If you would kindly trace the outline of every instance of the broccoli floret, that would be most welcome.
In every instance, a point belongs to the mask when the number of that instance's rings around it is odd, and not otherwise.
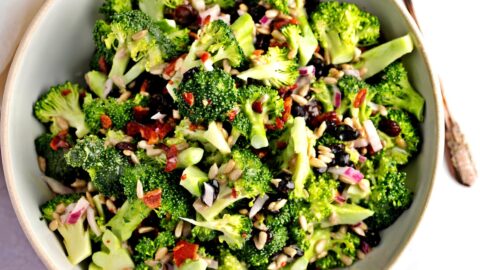
[[[192,237],[202,242],[206,242],[214,240],[218,235],[217,231],[212,229],[200,226],[195,226],[192,230]]]
[[[237,40],[245,55],[248,57],[252,54],[255,49],[254,45],[255,29],[255,23],[252,18],[250,14],[246,13],[238,18],[231,26],[231,28]]]
[[[242,126],[245,122],[238,120],[232,124],[240,124],[237,130],[249,130],[251,133],[245,134],[248,139],[249,138],[252,146],[257,149],[269,146],[269,144],[266,133],[265,124],[274,124],[277,117],[281,117],[284,110],[284,101],[279,95],[278,91],[268,87],[256,86],[252,85],[250,86],[239,89],[239,93],[241,102],[241,107],[242,111],[248,119],[248,123],[249,127],[246,128]]]
[[[85,116],[81,109],[79,101],[80,93],[82,90],[78,84],[74,84],[70,82],[69,82],[51,87],[48,91],[37,100],[34,106],[34,113],[37,119],[44,123],[50,123],[50,132],[54,134],[54,135],[65,129],[64,125],[65,123],[76,129],[75,135],[80,138],[86,135],[89,131],[89,130],[85,122]]]
[[[110,219],[106,226],[111,228],[111,231],[118,237],[120,241],[124,241],[128,240],[131,236],[133,232],[140,224],[145,218],[147,218],[152,209],[149,208],[141,199],[130,200],[124,202],[121,208],[120,208],[112,219]]]
[[[262,80],[265,85],[278,88],[293,85],[298,77],[298,66],[297,61],[288,59],[288,48],[270,47],[266,54],[260,56],[253,61],[254,65],[253,67],[240,73],[237,77],[245,81],[250,78],[258,80]]]
[[[194,41],[191,47],[182,67],[182,72],[184,73],[192,68],[201,66],[203,64],[207,69],[211,68],[211,64],[227,59],[232,67],[240,67],[246,59],[245,55],[234,35],[232,30],[223,20],[217,20],[208,24],[199,30],[198,39]],[[205,56],[197,60],[197,54],[201,54]],[[208,53],[207,58],[204,53]]]
[[[115,148],[109,147],[104,147],[104,141],[93,134],[78,141],[76,145],[65,154],[66,163],[73,167],[80,167],[87,171],[96,188],[102,193],[108,196],[115,196],[120,199],[123,195],[122,188],[119,179],[125,169],[129,166],[127,161],[123,155],[118,152]]]
[[[382,105],[391,106],[405,110],[413,114],[419,121],[423,121],[424,117],[424,106],[425,100],[413,87],[409,82],[408,75],[406,70],[401,62],[395,62],[386,68],[382,77],[382,80],[377,87],[379,92],[374,101]]]
[[[161,50],[163,59],[166,61],[173,59],[188,51],[190,44],[189,29],[186,28],[184,29],[179,28],[173,21],[169,20],[160,20],[162,21],[155,22],[149,30],[153,35],[156,39],[159,46]],[[183,2],[179,3],[182,4]]]
[[[235,162],[236,169],[243,171],[241,177],[232,183],[233,187],[230,187],[226,185],[221,185],[218,195],[212,206],[208,207],[203,205],[194,205],[194,207],[198,213],[202,215],[207,220],[211,220],[226,208],[239,200],[246,198],[254,198],[271,190],[270,183],[272,176],[268,168],[261,161],[258,157],[246,149],[239,150],[235,149],[232,153],[232,158]]]
[[[413,41],[409,34],[395,39],[373,48],[365,52],[360,55],[360,60],[353,66],[357,69],[363,69],[367,71],[362,75],[363,80],[369,78],[385,69],[385,68],[404,55],[409,53],[413,51],[414,47]]]
[[[41,205],[40,207],[42,214],[42,216],[45,220],[50,221],[53,219],[53,214],[56,210],[56,207],[61,204],[64,204],[65,207],[71,204],[76,202],[81,198],[81,194],[77,193],[72,193],[74,194],[60,195],[56,195],[55,197]]]
[[[155,21],[159,21],[163,19],[164,17],[164,11],[166,7],[169,8],[174,9],[178,6],[183,4],[185,2],[182,0],[139,0],[138,3],[139,9],[150,17]]]
[[[244,258],[246,263],[251,267],[255,269],[262,269],[267,267],[271,260],[270,259],[273,255],[282,250],[283,246],[284,248],[287,243],[288,239],[288,232],[286,227],[281,226],[279,227],[272,227],[269,231],[272,237],[269,242],[266,243],[263,249],[259,250],[254,245],[253,241],[248,241],[241,250],[237,250],[236,254],[238,258]]]
[[[362,203],[366,207],[374,211],[374,215],[371,217],[365,220],[365,222],[369,227],[369,229],[376,230],[381,230],[386,228],[395,222],[395,221],[405,210],[409,208],[413,198],[413,194],[408,188],[406,184],[406,173],[402,172],[388,172],[385,177],[376,179],[375,183],[372,184],[370,197]]]
[[[127,249],[122,247],[121,240],[116,237],[111,231],[107,230],[103,233],[102,242],[102,250],[97,252],[93,254],[92,259],[94,265],[101,269],[133,269],[134,264]]]
[[[120,180],[124,188],[124,194],[131,200],[136,198],[137,183],[139,180],[142,184],[144,192],[161,189],[161,206],[155,210],[158,216],[164,218],[166,222],[171,225],[178,222],[180,217],[190,217],[190,210],[189,194],[181,186],[177,184],[177,179],[181,178],[179,176],[175,180],[176,174],[164,173],[160,167],[149,164],[141,164],[127,168],[121,177]],[[168,215],[168,220],[165,219]]]
[[[325,112],[329,112],[334,110],[333,99],[333,94],[329,89],[325,82],[322,80],[316,80],[311,86],[312,90],[315,94],[314,95],[315,99],[321,102],[323,111]]]
[[[218,270],[246,270],[248,269],[245,263],[244,262],[239,260],[236,256],[232,255],[230,251],[222,249],[220,252],[219,266]]]
[[[266,2],[274,8],[282,12],[282,13],[289,14],[289,1],[287,0],[267,0]]]
[[[286,150],[287,152],[289,147],[293,147],[293,152],[296,156],[296,160],[293,169],[293,174],[292,179],[294,183],[294,189],[291,195],[294,198],[301,198],[305,197],[304,187],[306,182],[312,174],[312,171],[310,166],[308,153],[309,141],[313,139],[312,132],[306,125],[304,117],[295,117],[293,125],[291,131],[291,137]],[[315,145],[314,142],[309,145]]]
[[[227,154],[231,152],[230,147],[225,139],[221,130],[215,121],[211,121],[208,126],[207,130],[199,126],[192,125],[192,123],[187,119],[183,119],[180,124],[176,126],[175,133],[175,137],[181,139],[186,139],[190,141],[198,141],[205,145],[207,151],[211,150],[211,152],[217,149],[223,154]]]
[[[349,62],[354,58],[356,47],[363,45],[371,45],[377,42],[380,35],[380,24],[378,18],[366,12],[359,9],[355,4],[335,1],[328,1],[320,3],[315,11],[311,14],[312,27],[321,45],[329,56],[333,64],[339,64]]]
[[[100,13],[101,13],[109,20],[111,19],[113,15],[120,13],[125,12],[132,10],[132,1],[130,0],[105,0],[101,7],[100,8]]]
[[[350,265],[356,260],[357,252],[360,246],[360,237],[350,232],[335,232],[335,238],[331,238],[328,243],[326,250],[328,251],[326,256],[316,261],[315,265],[320,269],[329,269],[341,267],[345,267]]]
[[[222,70],[218,69],[211,71],[199,71],[194,73],[183,81],[175,91],[175,93],[178,98],[178,106],[180,114],[195,122],[223,121],[226,117],[228,112],[234,107],[238,97],[238,92],[233,79],[229,74]]]
[[[355,77],[350,75],[346,75],[341,78],[338,82],[338,86],[343,93],[343,97],[341,106],[337,109],[337,113],[342,114],[348,109],[350,111],[350,115],[354,118],[358,118],[362,122],[369,119],[369,118],[372,113],[372,108],[368,104],[377,94],[376,88],[369,85],[365,82]]]
[[[67,144],[67,148],[59,148],[55,150],[50,146],[52,140],[55,136],[49,133],[44,133],[35,139],[35,147],[37,154],[45,159],[45,175],[49,177],[53,178],[66,184],[70,184],[75,181],[76,177],[78,177],[81,172],[77,169],[72,167],[67,164],[64,156],[70,146],[74,145],[73,139],[68,133],[66,136],[65,141]]]
[[[319,176],[315,180],[310,183],[307,189],[309,195],[308,199],[309,203],[309,207],[301,210],[302,214],[310,219],[319,222],[326,220],[331,215],[333,211],[332,206],[334,199],[337,194],[338,185],[338,181],[334,180],[329,173],[325,173]]]
[[[111,31],[111,27],[106,21],[102,20],[97,20],[93,29],[93,39],[95,46],[95,52],[90,62],[90,66],[92,70],[100,70],[105,67],[101,67],[103,60],[109,67],[112,63],[115,52],[113,48],[108,49],[105,44],[104,40]]]
[[[172,248],[175,244],[175,239],[174,235],[170,232],[160,232],[154,240],[148,237],[141,237],[137,245],[135,246],[134,259],[136,263],[140,264],[148,260],[153,260],[156,252],[160,248],[164,247],[168,248]]]
[[[288,44],[289,51],[288,56],[289,59],[294,59],[295,57],[298,53],[300,45],[301,33],[301,29],[299,25],[293,24],[288,24],[281,29],[282,34],[285,36],[287,44]]]
[[[242,215],[236,214],[237,215],[224,214],[221,218],[208,221],[195,221],[197,220],[182,218],[186,221],[197,226],[204,227],[208,229],[215,230],[224,234],[218,237],[220,242],[226,242],[230,249],[241,249],[246,241],[250,238],[250,236],[253,226],[252,221],[247,217]]]
[[[204,2],[208,5],[212,5],[217,4],[221,7],[219,8],[226,9],[231,8],[235,6],[235,0],[207,0]]]
[[[299,43],[299,62],[300,66],[305,66],[309,62],[318,46],[318,42],[312,30],[308,21],[307,14],[305,8],[305,0],[296,0],[296,8],[297,18],[301,30],[301,34],[300,38],[297,42]]]

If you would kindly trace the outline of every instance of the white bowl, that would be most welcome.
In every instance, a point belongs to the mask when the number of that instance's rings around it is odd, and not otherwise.
[[[94,49],[91,34],[92,28],[97,17],[100,1],[71,1],[49,0],[44,4],[23,38],[11,67],[5,91],[2,110],[1,137],[2,158],[6,180],[12,202],[21,225],[33,247],[46,266],[51,269],[70,269],[75,268],[68,262],[61,244],[40,218],[39,205],[51,197],[51,193],[46,185],[41,181],[34,146],[34,139],[44,131],[32,113],[32,106],[41,93],[45,91],[49,86],[69,80],[80,82],[88,67],[88,63]],[[415,193],[413,204],[392,226],[383,232],[381,245],[368,255],[366,259],[353,265],[353,269],[384,269],[390,267],[406,246],[422,216],[428,200],[439,161],[442,157],[444,137],[443,130],[443,114],[437,84],[420,38],[418,30],[404,8],[399,6],[394,0],[355,0],[357,4],[378,16],[381,22],[383,35],[388,39],[411,33],[415,41],[416,50],[404,59],[413,84],[422,94],[426,100],[425,121],[422,127],[424,141],[421,153],[413,163],[407,168],[410,184]]]

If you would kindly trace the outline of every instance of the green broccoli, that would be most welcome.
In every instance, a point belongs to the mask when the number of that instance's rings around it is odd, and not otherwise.
[[[166,61],[169,61],[179,56],[184,53],[188,52],[190,45],[190,37],[189,35],[190,31],[186,28],[182,29],[177,26],[174,21],[168,20],[161,20],[153,23],[149,30],[155,38],[161,50],[163,59]],[[179,3],[182,4],[183,2]]]
[[[217,238],[218,234],[218,232],[217,231],[206,227],[200,226],[195,226],[192,230],[192,237],[202,242],[206,242],[211,241]]]
[[[218,270],[246,270],[248,269],[245,263],[239,260],[236,256],[232,255],[230,251],[223,249],[220,252],[219,266]]]
[[[282,12],[282,13],[289,14],[289,1],[287,0],[267,0],[266,2],[274,8]]]
[[[153,21],[158,21],[164,18],[164,12],[165,8],[169,8],[174,9],[178,6],[183,4],[183,0],[139,0],[138,3],[139,9],[143,12],[151,17]]]
[[[153,260],[158,249],[164,247],[168,248],[172,248],[175,244],[175,239],[174,235],[170,232],[160,232],[154,240],[148,237],[143,237],[139,240],[134,249],[135,251],[133,256],[136,263],[141,263],[148,260]]]
[[[238,42],[246,57],[248,57],[252,54],[255,49],[254,45],[255,29],[255,23],[252,18],[250,14],[246,13],[238,18],[231,26],[231,28]]]
[[[260,56],[253,62],[254,66],[249,69],[238,74],[237,77],[245,81],[250,78],[258,80],[262,80],[265,85],[279,88],[293,85],[298,77],[298,66],[297,61],[288,58],[288,48],[270,47],[269,48],[266,54]]]
[[[221,7],[219,8],[226,9],[231,8],[235,6],[235,0],[207,0],[204,2],[208,5],[212,5],[217,4]]]
[[[299,25],[301,30],[301,35],[299,40],[297,41],[300,45],[298,50],[299,54],[299,62],[300,66],[306,66],[308,62],[309,62],[318,46],[318,42],[310,26],[305,8],[305,0],[295,0],[296,4],[297,20],[299,21]]]
[[[50,221],[53,219],[53,213],[55,213],[58,205],[63,204],[65,207],[71,204],[76,202],[81,198],[81,194],[77,193],[71,193],[73,194],[61,195],[57,195],[50,200],[46,202],[40,206],[40,209],[42,213],[42,216],[45,220]]]
[[[129,165],[125,157],[114,148],[110,147],[105,147],[103,140],[94,135],[91,135],[77,141],[77,144],[66,153],[65,157],[67,164],[73,167],[80,167],[87,171],[96,188],[102,193],[108,196],[115,196],[120,199],[123,195],[122,186],[119,181],[119,179],[123,172]]]
[[[131,200],[134,200],[137,196],[137,183],[139,180],[142,184],[144,192],[158,189],[162,189],[161,198],[161,206],[155,210],[158,216],[165,219],[168,215],[169,221],[165,220],[169,225],[178,223],[180,217],[190,217],[190,210],[189,193],[176,183],[180,177],[175,174],[163,172],[160,167],[149,164],[140,164],[133,167],[128,167],[120,178],[120,181],[123,184],[125,196]]]
[[[203,64],[209,70],[210,65],[226,59],[232,67],[240,67],[246,59],[245,55],[237,40],[231,28],[222,20],[216,20],[199,29],[198,39],[194,41],[184,61],[182,68],[182,73],[184,73],[192,68],[201,66]],[[204,56],[197,60],[197,55],[199,54],[206,55],[203,53],[208,53],[207,57]]]
[[[72,127],[76,129],[75,135],[80,138],[86,135],[89,131],[89,130],[85,122],[85,116],[81,109],[79,100],[82,90],[78,84],[74,84],[70,82],[66,82],[66,83],[53,86],[43,95],[37,100],[34,106],[34,113],[37,119],[44,123],[50,123],[50,132],[54,134],[54,135],[68,127]],[[66,122],[68,126],[64,126]]]
[[[328,251],[326,256],[316,261],[315,265],[320,269],[328,269],[341,267],[345,267],[350,265],[356,260],[357,256],[357,251],[360,247],[360,237],[350,232],[335,232],[335,237],[330,239],[326,248]]]
[[[382,105],[391,106],[405,110],[413,114],[419,121],[423,121],[424,107],[425,100],[413,87],[409,82],[408,75],[406,70],[401,62],[395,62],[386,68],[382,77],[382,80],[377,87],[379,92],[374,101]]]
[[[245,136],[249,138],[252,146],[257,149],[267,147],[269,143],[267,138],[265,124],[275,124],[275,119],[281,117],[284,110],[284,101],[279,95],[278,91],[267,87],[250,85],[246,87],[239,89],[242,113],[248,118],[248,127],[241,127],[245,123],[237,120],[233,122],[234,128],[237,124],[241,123],[237,130],[247,130],[250,132]],[[243,117],[238,115],[235,117]]]
[[[312,27],[319,41],[321,46],[329,56],[333,64],[338,64],[350,62],[354,57],[357,46],[363,46],[375,44],[380,36],[380,24],[378,18],[366,12],[361,10],[354,4],[345,2],[341,3],[336,1],[328,1],[320,3],[315,11],[311,15]]]
[[[368,104],[377,94],[376,88],[369,85],[365,82],[353,76],[349,75],[344,75],[338,82],[338,86],[343,93],[343,97],[341,106],[337,110],[337,114],[343,114],[347,109],[350,111],[350,115],[354,118],[358,118],[362,122],[369,119],[369,118],[372,113],[372,108]]]
[[[92,259],[93,264],[97,267],[101,269],[133,269],[134,264],[127,249],[122,247],[121,240],[116,237],[111,231],[107,230],[103,233],[102,242],[102,249],[93,254]]]
[[[395,221],[405,210],[409,208],[413,198],[412,192],[408,188],[406,184],[406,173],[402,172],[387,172],[385,177],[377,178],[374,184],[372,184],[370,197],[361,204],[375,212],[373,216],[365,220],[365,222],[369,227],[369,229],[376,230],[381,230],[386,228],[395,222]]]
[[[223,154],[227,154],[231,152],[231,149],[223,135],[223,133],[215,121],[211,121],[208,125],[207,130],[200,126],[193,125],[188,119],[184,119],[176,126],[175,133],[175,137],[179,139],[185,139],[189,141],[196,141],[200,142],[205,145],[205,150],[212,152],[217,149]]]
[[[289,51],[288,56],[289,59],[294,59],[295,57],[298,53],[300,45],[301,33],[302,31],[299,25],[293,24],[289,24],[281,28],[281,33],[285,36],[287,44],[288,44]]]
[[[100,13],[104,15],[107,19],[107,20],[111,20],[112,16],[119,13],[126,12],[132,10],[132,1],[130,0],[104,0],[104,2],[100,8]]]
[[[333,93],[329,89],[325,82],[322,80],[316,80],[311,86],[312,90],[314,93],[314,98],[320,102],[322,104],[322,108],[324,112],[329,112],[334,110],[333,99]]]
[[[117,212],[113,218],[109,220],[106,226],[110,228],[113,233],[118,237],[120,241],[124,241],[128,240],[131,236],[133,232],[140,224],[145,218],[147,218],[151,210],[141,199],[130,200],[124,202],[122,206]]]
[[[338,188],[339,182],[333,179],[329,173],[324,173],[316,178],[314,181],[310,181],[307,190],[309,195],[308,200],[309,204],[308,208],[303,208],[300,212],[310,220],[314,220],[317,222],[321,222],[327,220],[333,212],[332,204],[338,192],[337,190]]]
[[[111,31],[111,27],[106,21],[102,20],[97,20],[93,29],[93,39],[95,46],[95,52],[90,62],[90,66],[92,70],[100,70],[105,67],[101,67],[103,61],[109,66],[111,66],[115,53],[114,48],[107,49],[106,44],[105,46],[104,40]],[[108,70],[103,70],[106,72]]]
[[[194,73],[183,81],[175,91],[176,96],[178,97],[178,106],[180,114],[196,123],[206,121],[221,121],[225,119],[229,111],[234,107],[238,97],[238,93],[233,78],[223,70],[217,69],[210,71],[199,71]]]
[[[250,238],[250,235],[253,227],[252,222],[248,217],[242,215],[236,214],[237,215],[224,214],[221,218],[215,219],[208,221],[197,221],[192,219],[182,218],[184,220],[194,225],[221,232],[224,234],[218,237],[220,242],[226,242],[230,249],[241,249],[246,241]]]
[[[244,198],[254,198],[257,196],[262,195],[271,190],[270,183],[272,176],[266,165],[264,165],[258,157],[246,149],[235,149],[232,153],[232,158],[235,162],[236,168],[242,171],[242,175],[232,184],[233,188],[226,185],[221,185],[218,195],[212,206],[208,207],[205,205],[194,205],[195,210],[200,214],[208,221],[213,219],[227,207]]]
[[[67,164],[64,156],[68,149],[69,148],[59,148],[55,150],[49,145],[54,137],[51,133],[44,133],[35,139],[35,147],[37,154],[45,159],[45,175],[66,184],[70,184],[74,182],[81,172],[77,169],[72,167]],[[73,146],[74,142],[72,137],[68,134],[67,134],[65,139],[68,147]]]
[[[413,51],[414,47],[413,41],[409,34],[395,39],[373,48],[365,52],[360,55],[360,60],[353,66],[359,70],[363,69],[366,71],[362,76],[363,79],[367,79],[383,70],[389,65],[404,55],[409,53]]]

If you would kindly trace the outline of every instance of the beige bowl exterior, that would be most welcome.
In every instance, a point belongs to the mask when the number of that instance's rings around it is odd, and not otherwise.
[[[68,80],[83,81],[83,74],[87,71],[89,59],[93,51],[91,32],[101,1],[88,0],[80,1],[71,1],[49,0],[44,5],[28,29],[18,49],[10,70],[4,95],[1,122],[1,138],[2,160],[8,188],[12,203],[21,225],[28,238],[38,255],[49,269],[81,269],[70,264],[67,260],[60,242],[40,218],[39,205],[49,199],[52,195],[47,186],[41,181],[33,142],[36,136],[43,132],[42,127],[32,115],[32,106],[39,95],[52,85]],[[394,0],[351,0],[381,18],[383,36],[389,39],[409,33],[414,37],[416,50],[404,59],[413,84],[426,99],[426,117],[422,127],[424,142],[422,151],[415,161],[407,168],[410,184],[415,193],[414,201],[410,209],[403,214],[396,223],[382,233],[382,244],[361,261],[353,265],[351,269],[387,269],[395,262],[413,234],[422,216],[429,198],[438,165],[442,157],[444,137],[443,126],[443,116],[436,77],[434,76],[417,29],[403,6],[399,6]]]

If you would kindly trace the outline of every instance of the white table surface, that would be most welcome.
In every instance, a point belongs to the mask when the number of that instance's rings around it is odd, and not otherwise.
[[[473,0],[458,0],[454,1],[440,0],[414,0],[417,12],[434,67],[441,75],[445,86],[451,110],[463,129],[470,144],[475,160],[480,161],[480,122],[478,118],[480,106],[480,44],[480,32],[478,28],[480,24],[480,2]],[[466,188],[456,183],[450,176],[444,162],[435,183],[433,192],[423,220],[411,241],[393,268],[398,270],[405,269],[480,269],[478,259],[480,248],[480,233],[476,230],[480,229],[480,183],[476,183],[472,188]],[[9,200],[1,169],[0,170],[0,261],[0,270],[45,269],[30,246],[19,226]],[[34,4],[29,8],[35,10],[42,0],[0,0],[0,40],[20,36],[26,23],[15,24],[13,32],[1,31],[5,23],[2,19],[13,10],[18,11],[25,22],[34,12],[28,9],[19,10],[18,6],[30,2]],[[0,67],[9,61],[0,52]],[[3,80],[5,73],[0,70],[0,94],[3,87]]]

